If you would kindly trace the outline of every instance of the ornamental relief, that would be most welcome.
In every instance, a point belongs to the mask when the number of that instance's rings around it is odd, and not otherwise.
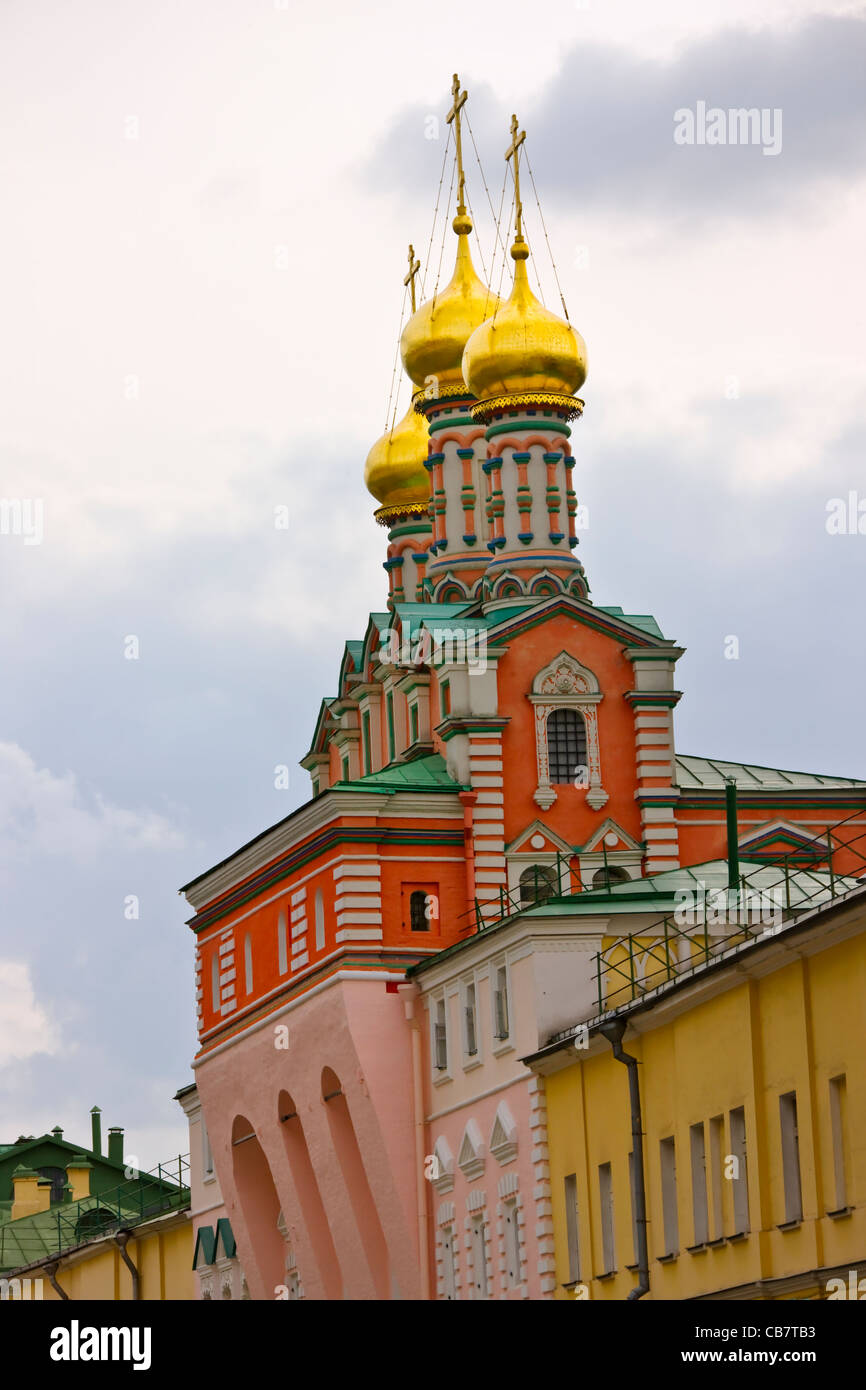
[[[535,706],[535,719],[538,784],[533,800],[545,811],[557,800],[557,794],[550,782],[547,730],[547,718],[557,708],[573,708],[582,716],[586,730],[587,766],[582,775],[579,769],[575,769],[575,785],[587,787],[587,802],[593,810],[598,809],[609,799],[602,783],[596,706],[602,697],[594,674],[564,652],[535,678],[530,699]]]

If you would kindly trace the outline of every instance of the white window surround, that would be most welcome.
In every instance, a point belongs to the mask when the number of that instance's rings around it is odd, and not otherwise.
[[[477,980],[474,974],[461,980],[460,985],[460,1011],[461,1021],[462,1067],[465,1072],[483,1065],[482,1042],[479,1008],[479,993]],[[473,999],[474,1035],[475,1051],[470,1053],[469,1022],[467,1012]]]
[[[518,1135],[517,1126],[506,1102],[502,1101],[498,1106],[494,1120],[488,1149],[500,1165],[508,1164],[516,1158],[518,1146]]]
[[[510,970],[506,957],[501,957],[490,963],[490,1001],[491,1027],[493,1038],[492,1055],[497,1057],[513,1048],[514,1026]],[[500,971],[504,971],[505,997],[505,1013],[508,1032],[503,1036],[496,1036],[499,1025],[497,998],[500,986]]]
[[[556,709],[574,709],[582,716],[586,731],[588,771],[587,804],[594,810],[600,809],[609,798],[602,785],[596,706],[604,699],[594,674],[563,650],[559,655],[536,675],[528,698],[534,707],[538,783],[534,796],[535,802],[545,811],[557,801],[557,794],[550,782],[547,731],[547,717]]]
[[[440,990],[430,998],[430,1027],[431,1071],[433,1086],[439,1086],[452,1081],[451,1069],[453,1040],[449,1026],[449,1001],[444,990]],[[445,1031],[445,1068],[438,1067],[439,1053],[437,1034],[437,1026],[444,1022]]]
[[[431,1178],[431,1184],[440,1196],[454,1189],[454,1157],[447,1140],[444,1136],[440,1136],[435,1142],[433,1148],[433,1154],[437,1160],[437,1165],[436,1169],[438,1176]]]
[[[458,1153],[457,1163],[469,1183],[476,1180],[483,1174],[485,1161],[483,1140],[478,1126],[474,1119],[470,1119],[466,1125]]]

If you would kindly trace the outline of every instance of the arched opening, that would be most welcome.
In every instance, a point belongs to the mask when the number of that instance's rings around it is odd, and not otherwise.
[[[597,889],[603,889],[611,885],[630,881],[630,876],[626,870],[618,866],[604,866],[594,872],[592,879],[592,888]]]
[[[63,1202],[64,1190],[67,1180],[67,1175],[64,1169],[52,1166],[45,1166],[37,1169],[40,1177],[51,1181],[50,1204],[55,1205]]]
[[[587,785],[587,744],[585,724],[581,715],[575,709],[559,708],[551,712],[547,720],[547,734],[549,777],[551,785],[574,784],[578,779],[581,785]]]
[[[529,907],[546,901],[559,893],[556,871],[553,867],[545,865],[531,865],[521,873],[519,883],[520,903],[521,907]]]
[[[278,1100],[278,1118],[305,1228],[312,1247],[327,1301],[336,1301],[342,1298],[342,1278],[335,1247],[322,1196],[312,1163],[302,1124],[292,1097],[287,1091],[281,1091]]]
[[[284,1245],[277,1226],[281,1205],[267,1159],[251,1123],[243,1115],[237,1115],[232,1126],[232,1144],[234,1180],[251,1248],[254,1252],[259,1274],[265,1285],[265,1297],[273,1297],[275,1289],[284,1283]]]
[[[326,1106],[332,1141],[352,1207],[356,1223],[377,1295],[380,1300],[389,1300],[391,1296],[388,1252],[384,1234],[366,1172],[347,1102],[338,1078],[332,1069],[326,1067],[322,1073],[322,1096]]]

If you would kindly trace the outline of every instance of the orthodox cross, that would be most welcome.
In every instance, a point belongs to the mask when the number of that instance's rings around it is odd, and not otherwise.
[[[455,123],[456,153],[458,176],[458,215],[464,215],[466,210],[464,198],[464,190],[465,178],[463,166],[461,128],[461,110],[467,99],[468,94],[465,90],[461,93],[458,75],[454,73],[452,85],[453,104],[445,119],[448,124]]]
[[[519,148],[525,139],[525,130],[518,133],[518,123],[516,115],[512,115],[511,126],[512,143],[505,154],[506,162],[514,156],[514,173],[516,212],[515,230],[518,239],[522,238],[522,204],[520,195],[519,174]]]
[[[408,259],[409,270],[403,281],[404,285],[410,288],[411,304],[412,313],[414,314],[416,310],[416,291],[415,278],[420,269],[420,261],[416,259],[413,246],[409,243]]]

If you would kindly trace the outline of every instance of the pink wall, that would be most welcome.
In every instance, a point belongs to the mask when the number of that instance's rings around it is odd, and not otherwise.
[[[338,980],[247,1034],[197,1063],[196,1078],[223,1195],[252,1299],[274,1298],[273,1257],[251,1239],[251,1228],[282,1208],[306,1298],[411,1299],[419,1297],[410,1040],[400,997],[369,976],[366,980]],[[257,1138],[233,1148],[231,1132],[238,1116],[249,1122]],[[327,1067],[338,1080],[342,1095],[323,1100],[323,1072]],[[283,1025],[288,1029],[288,1049],[277,1047]],[[280,1123],[286,1103],[295,1107],[291,1117]],[[326,1076],[325,1091],[334,1091],[333,1076]],[[256,1160],[258,1144],[266,1164],[263,1170]],[[375,1211],[365,1211],[371,1195]]]

